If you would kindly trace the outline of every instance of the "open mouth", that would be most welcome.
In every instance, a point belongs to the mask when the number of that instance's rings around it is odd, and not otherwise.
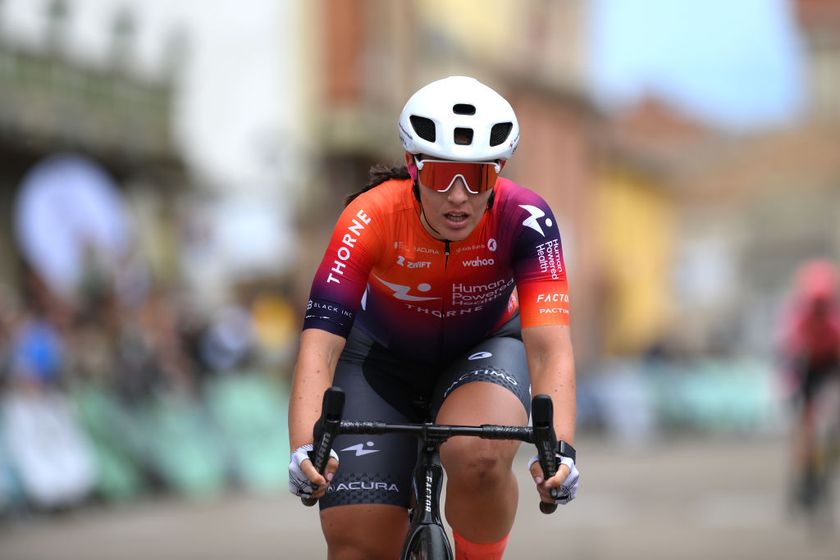
[[[445,219],[450,222],[457,224],[464,223],[468,218],[468,214],[461,212],[449,212],[444,214]]]

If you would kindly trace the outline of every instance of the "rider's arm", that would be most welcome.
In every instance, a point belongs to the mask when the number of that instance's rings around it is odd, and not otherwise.
[[[373,216],[381,216],[370,193],[365,193],[345,208],[338,220],[321,263],[314,277],[306,312],[294,374],[289,410],[290,445],[293,451],[303,444],[312,443],[312,429],[319,416],[324,391],[331,385],[338,360],[350,331],[373,265],[381,248],[381,236],[377,233]]]
[[[505,221],[517,229],[513,255],[513,265],[520,308],[523,341],[525,345],[532,385],[532,394],[549,394],[553,402],[556,436],[571,445],[574,435],[575,409],[575,378],[574,359],[569,331],[570,317],[570,303],[563,252],[557,221],[545,201],[534,193],[524,190],[512,190],[512,195],[501,200],[511,218]]]
[[[338,360],[345,344],[345,338],[317,328],[310,328],[302,331],[297,362],[294,371],[289,407],[289,420],[290,446],[293,451],[302,445],[312,442],[312,428],[320,416],[323,393],[331,385]]]
[[[532,385],[533,394],[548,394],[552,398],[554,414],[554,429],[557,438],[569,444],[573,443],[575,428],[575,375],[573,351],[568,327],[564,325],[541,325],[521,329],[526,350]],[[574,463],[563,460],[553,477],[543,481],[543,474],[539,462],[532,462],[530,469],[543,501],[554,502],[549,496],[550,489],[563,487],[567,490],[560,493],[559,503],[568,503],[576,494],[579,475]]]
[[[533,394],[547,394],[551,396],[554,406],[554,427],[557,438],[573,445],[575,432],[576,392],[574,358],[569,327],[562,325],[542,325],[522,329],[522,335],[526,350]]]

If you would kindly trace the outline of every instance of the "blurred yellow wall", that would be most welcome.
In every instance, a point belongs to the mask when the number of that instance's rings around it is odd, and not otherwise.
[[[605,351],[611,354],[623,354],[643,351],[658,340],[664,332],[670,312],[671,287],[670,276],[672,251],[675,238],[675,207],[667,191],[653,179],[624,170],[606,170],[598,182],[595,218],[605,284],[604,297],[608,298],[608,316],[603,318]]]
[[[523,10],[517,7],[518,2],[507,0],[462,0],[455,2],[448,0],[421,0],[416,6],[421,20],[428,22],[454,40],[473,55],[480,53],[487,55],[504,49],[507,42],[498,39],[510,33],[511,23]]]

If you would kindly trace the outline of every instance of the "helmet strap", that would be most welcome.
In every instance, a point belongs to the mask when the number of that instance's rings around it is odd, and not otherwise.
[[[419,173],[417,167],[413,154],[406,152],[405,156],[406,166],[412,181],[412,188],[414,195],[418,202],[420,202],[419,181],[418,177]],[[422,202],[421,204],[421,213],[422,211]]]
[[[419,181],[415,179],[413,182],[412,190],[416,199],[421,205],[421,210],[422,208],[422,203],[420,199]]]
[[[434,228],[426,217],[422,202],[419,198],[419,191],[418,194],[418,200],[420,208],[420,218],[423,223],[430,229],[439,236],[440,240],[449,241],[435,228]],[[416,188],[416,182],[415,185]]]
[[[413,154],[407,153],[406,162],[408,171],[413,181],[416,183],[418,179],[418,171],[416,163]]]

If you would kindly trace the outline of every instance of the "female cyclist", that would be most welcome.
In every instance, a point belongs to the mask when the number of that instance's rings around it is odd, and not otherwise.
[[[797,482],[793,497],[796,505],[808,509],[815,505],[820,496],[821,469],[817,455],[819,445],[817,433],[818,413],[834,413],[816,406],[822,393],[840,373],[840,273],[833,262],[821,259],[806,262],[797,271],[793,294],[783,321],[782,353],[785,361],[786,390],[792,396],[795,407],[793,468]]]
[[[399,118],[399,133],[405,152],[406,167],[374,170],[370,184],[351,197],[335,228],[311,289],[290,400],[290,490],[297,495],[320,497],[321,521],[331,559],[394,559],[399,553],[406,533],[416,444],[413,438],[394,435],[375,438],[340,436],[324,477],[318,474],[307,457],[324,390],[334,383],[346,392],[345,419],[396,422],[421,422],[424,408],[438,424],[528,424],[530,390],[553,397],[556,435],[571,445],[575,420],[575,382],[566,275],[557,224],[543,198],[498,175],[518,144],[519,126],[511,105],[491,88],[469,77],[448,77],[421,88],[408,101]],[[517,442],[454,438],[441,447],[441,460],[447,474],[445,514],[454,534],[457,559],[501,559],[514,518],[519,493],[512,468]],[[560,489],[559,504],[574,499],[579,478],[572,452],[558,455],[561,465],[556,476],[544,481],[538,462],[529,465],[542,500],[550,503],[549,488]]]

